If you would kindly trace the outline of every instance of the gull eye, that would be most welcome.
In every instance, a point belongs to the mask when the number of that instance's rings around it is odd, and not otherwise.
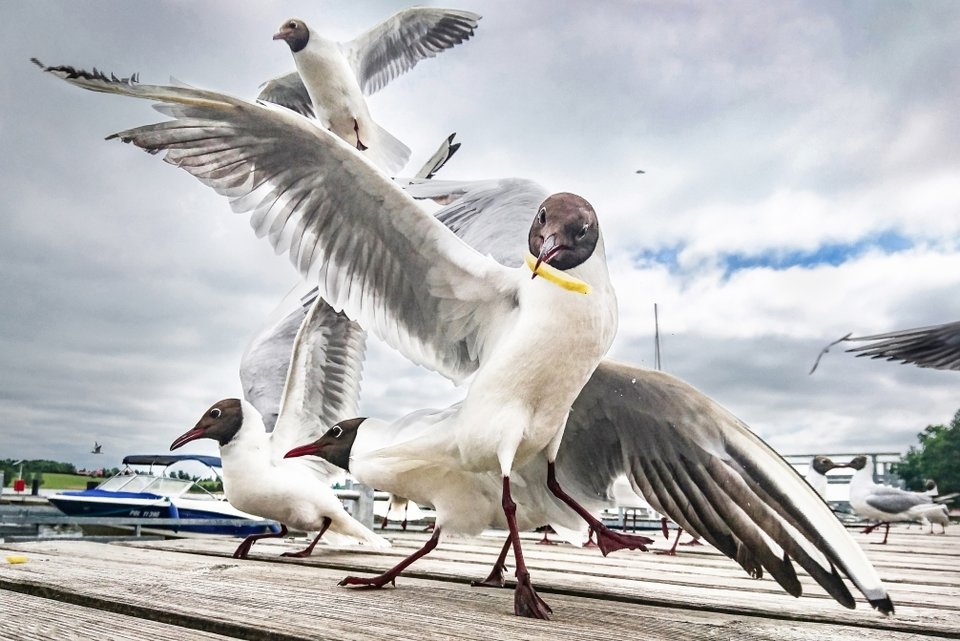
[[[586,235],[589,224],[584,224],[584,225],[575,238],[579,239],[583,239]]]
[[[335,438],[339,438],[341,437],[343,433],[343,429],[339,425],[335,425],[330,431],[331,435]]]
[[[287,25],[288,28],[291,29],[295,29],[299,26],[298,25],[296,21],[290,21]]]
[[[216,419],[220,418],[222,413],[220,409],[218,408],[213,408],[209,413],[210,417]]]
[[[541,208],[537,216],[537,222],[541,225],[545,224],[546,217],[546,213],[545,208]]]

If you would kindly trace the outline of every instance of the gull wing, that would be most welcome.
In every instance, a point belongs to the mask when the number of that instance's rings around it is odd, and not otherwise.
[[[295,70],[262,83],[257,99],[283,106],[309,118],[315,118],[315,113],[311,98],[297,71]]]
[[[278,420],[271,436],[271,452],[274,459],[279,461],[293,447],[317,439],[338,421],[358,414],[360,382],[365,348],[365,334],[359,326],[341,313],[334,311],[321,297],[316,297],[301,324],[292,345],[289,368],[286,374]],[[341,476],[340,469],[318,458],[304,457],[304,461],[331,479]],[[295,308],[287,318],[302,315],[301,308]]]
[[[605,499],[615,478],[625,473],[633,486],[655,509],[712,544],[758,578],[766,570],[788,593],[799,597],[801,590],[791,559],[805,569],[833,598],[846,607],[854,607],[854,600],[836,568],[842,570],[875,607],[888,614],[894,608],[873,566],[827,505],[790,465],[724,408],[684,382],[663,373],[640,369],[606,360],[602,362],[573,405],[557,460],[559,481],[582,496]]]
[[[373,94],[397,77],[410,70],[419,62],[465,41],[473,35],[481,16],[469,11],[421,7],[412,7],[398,12],[351,41],[339,45],[353,68],[364,95]]]
[[[67,67],[48,67],[44,70],[86,89],[161,101],[157,109],[174,119],[110,135],[154,153],[165,152],[164,160],[187,171],[226,197],[236,213],[249,213],[256,234],[267,239],[278,253],[287,253],[305,280],[317,285],[321,296],[335,309],[340,309],[412,360],[458,382],[477,369],[486,340],[511,323],[523,274],[479,254],[438,222],[351,146],[291,110],[264,103],[253,103],[222,94],[192,88],[149,85]]]
[[[917,493],[900,490],[896,488],[885,488],[880,486],[878,491],[873,491],[863,499],[867,505],[882,512],[892,515],[898,515],[920,505],[928,504],[933,505],[933,501],[928,497]]]
[[[527,248],[527,236],[531,220],[531,215],[550,193],[546,189],[533,181],[515,178],[495,180],[468,181],[422,180],[414,179],[406,182],[404,188],[413,198],[428,199],[450,204],[435,214],[436,218],[468,244],[482,253],[489,255],[501,264],[516,268],[523,264],[523,255]]]
[[[845,340],[863,342],[867,344],[847,349],[859,357],[866,356],[873,358],[914,364],[920,367],[937,369],[960,370],[960,321],[940,325],[904,330],[869,336],[845,338]]]

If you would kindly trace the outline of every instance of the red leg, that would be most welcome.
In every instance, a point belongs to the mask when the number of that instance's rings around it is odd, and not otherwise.
[[[514,556],[516,563],[515,575],[517,579],[517,584],[514,594],[516,615],[532,618],[548,619],[552,610],[537,594],[532,585],[524,560],[520,543],[520,538],[515,516],[516,510],[516,505],[512,500],[510,490],[510,478],[503,476],[502,505],[509,529],[509,537],[513,544]]]
[[[680,537],[683,531],[682,527],[678,526],[676,538],[673,544],[669,550],[656,550],[655,553],[657,554],[675,556],[676,554],[676,549],[679,542]]]
[[[887,539],[889,534],[890,524],[889,522],[880,522],[869,527],[871,532],[875,529],[881,525],[885,525],[885,534],[883,540],[879,542],[873,541],[870,543],[879,544],[887,544]]]
[[[653,543],[653,540],[641,535],[630,535],[612,531],[592,515],[582,506],[564,492],[557,482],[554,462],[548,462],[548,486],[552,493],[574,510],[589,524],[592,531],[596,533],[598,544],[603,555],[605,556],[614,551],[624,548],[646,550],[646,544]]]
[[[661,517],[661,528],[664,538],[670,539],[669,538],[668,519],[665,517]]]
[[[511,546],[512,538],[508,536],[495,564],[488,577],[481,581],[472,581],[471,585],[477,587],[503,587],[504,583],[503,572],[507,570],[505,560]]]
[[[409,500],[405,505],[404,513],[404,517],[401,523],[401,529],[406,532],[408,521],[407,522],[407,517],[409,506]]]
[[[701,546],[703,545],[700,541],[698,537],[692,537],[690,541],[678,543],[679,545],[686,546]]]
[[[865,527],[861,532],[864,534],[869,534],[873,532],[881,523],[879,522]]]
[[[588,540],[584,543],[583,548],[589,548],[598,547],[596,542],[594,540],[594,533],[593,529],[589,529],[588,534]]]
[[[557,542],[553,541],[548,538],[548,534],[553,530],[551,526],[548,525],[543,527],[543,536],[541,540],[536,543],[539,545],[557,545]]]
[[[251,535],[245,538],[240,544],[233,554],[233,558],[242,559],[246,559],[253,544],[261,539],[270,538],[281,538],[287,535],[287,529],[285,525],[281,524],[279,533],[268,533],[256,535]]]
[[[310,556],[315,546],[333,521],[329,518],[325,517],[320,531],[310,544],[304,550],[297,552],[287,552],[282,554],[281,556],[288,557],[302,558]]]
[[[386,530],[387,528],[388,523],[389,505],[388,508],[387,514],[385,514],[382,521],[381,528],[382,530]]]
[[[395,580],[398,575],[411,564],[431,551],[437,546],[442,528],[436,527],[432,536],[421,548],[410,555],[395,566],[382,574],[375,577],[368,578],[349,576],[340,581],[338,585],[343,586],[355,585],[373,588],[381,588],[390,583],[395,585]]]

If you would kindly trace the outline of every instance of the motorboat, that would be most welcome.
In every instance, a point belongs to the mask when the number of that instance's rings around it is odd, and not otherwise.
[[[50,503],[69,516],[76,516],[157,519],[210,519],[212,524],[159,524],[142,526],[157,530],[245,537],[249,535],[281,531],[278,523],[235,509],[225,498],[210,493],[192,480],[170,476],[164,473],[169,466],[189,461],[196,462],[209,467],[219,479],[222,463],[219,457],[198,455],[129,455],[123,459],[121,472],[94,487],[79,491],[64,491],[47,497]],[[138,470],[135,466],[147,466],[147,472]],[[163,468],[158,472],[153,472],[156,467]],[[225,519],[233,523],[222,523]]]

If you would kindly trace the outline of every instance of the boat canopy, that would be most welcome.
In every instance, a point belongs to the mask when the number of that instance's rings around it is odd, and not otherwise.
[[[125,465],[169,466],[184,461],[196,461],[213,468],[223,468],[220,457],[201,455],[192,455],[188,454],[180,455],[170,455],[162,454],[160,455],[128,455],[121,461]]]

